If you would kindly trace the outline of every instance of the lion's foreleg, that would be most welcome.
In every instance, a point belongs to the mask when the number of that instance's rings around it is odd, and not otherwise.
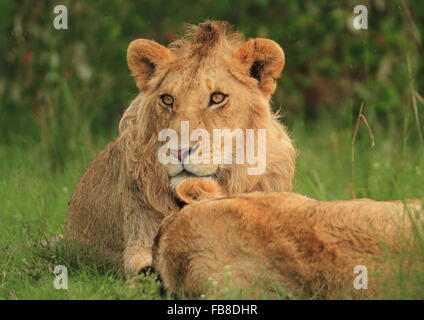
[[[143,269],[152,265],[152,253],[151,249],[154,237],[155,237],[160,223],[162,219],[156,213],[144,210],[128,210],[124,224],[124,228],[125,246],[123,256],[123,267],[126,275],[132,275],[140,273]]]

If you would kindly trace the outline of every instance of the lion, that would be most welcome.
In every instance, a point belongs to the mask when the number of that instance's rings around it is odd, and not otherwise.
[[[367,199],[339,201],[319,201],[291,192],[257,192],[232,196],[218,196],[223,193],[214,181],[199,181],[195,178],[184,181],[177,186],[176,193],[181,200],[190,204],[163,220],[153,246],[153,266],[159,273],[166,288],[177,294],[183,290],[188,296],[197,297],[206,294],[218,294],[227,288],[249,291],[251,297],[257,298],[273,292],[272,288],[280,288],[291,296],[302,298],[316,297],[321,299],[379,297],[379,281],[393,275],[394,268],[386,263],[387,252],[398,254],[414,247],[413,243],[411,219],[418,212],[418,225],[423,226],[423,211],[418,198],[407,203],[376,201]],[[355,277],[365,269],[370,279],[363,290],[355,290],[354,285]]]
[[[76,187],[71,199],[64,229],[65,240],[71,247],[88,248],[96,259],[105,259],[120,268],[127,275],[137,274],[152,263],[151,247],[161,221],[177,209],[179,204],[174,195],[175,186],[186,179],[195,177],[215,181],[227,195],[256,191],[273,192],[290,190],[295,168],[295,149],[285,127],[270,107],[270,100],[285,63],[284,53],[280,46],[272,40],[260,38],[245,40],[241,34],[231,32],[228,23],[217,21],[207,21],[195,26],[190,26],[184,36],[165,47],[152,40],[140,39],[131,42],[127,51],[128,66],[135,79],[139,92],[123,115],[119,125],[119,136],[108,144],[91,163]],[[197,164],[184,162],[185,155],[194,155],[198,150],[192,141],[189,146],[175,145],[173,154],[177,162],[164,164],[158,160],[158,152],[165,143],[157,138],[163,129],[173,129],[180,137],[184,120],[189,125],[190,133],[201,128],[211,133],[215,129],[266,129],[265,153],[267,166],[261,175],[248,174],[248,163],[203,163]],[[210,145],[212,158],[218,144]]]

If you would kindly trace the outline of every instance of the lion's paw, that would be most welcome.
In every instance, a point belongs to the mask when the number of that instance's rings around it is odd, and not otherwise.
[[[128,275],[132,275],[139,274],[144,269],[152,266],[152,254],[146,250],[146,252],[144,252],[132,255],[126,259],[124,264],[125,274]]]

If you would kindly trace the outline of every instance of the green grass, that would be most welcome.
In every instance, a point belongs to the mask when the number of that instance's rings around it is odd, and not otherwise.
[[[39,246],[40,239],[61,233],[69,199],[73,189],[89,161],[108,140],[103,138],[87,147],[80,146],[76,155],[67,160],[64,172],[53,173],[44,149],[40,145],[26,141],[0,147],[0,299],[156,299],[171,298],[167,294],[161,296],[158,282],[152,274],[127,281],[115,270],[94,264],[81,264],[63,248],[52,251]],[[376,125],[377,121],[372,115],[368,119],[374,135],[375,147],[371,148],[368,130],[361,125],[354,148],[351,143],[354,124],[353,120],[348,124],[338,121],[337,117],[328,115],[313,122],[304,123],[300,120],[293,120],[291,133],[300,152],[297,161],[297,171],[294,186],[295,191],[323,200],[350,199],[354,191],[357,197],[369,197],[382,200],[389,199],[424,198],[424,147],[405,124],[389,123],[385,126]],[[387,297],[399,299],[424,299],[424,275],[420,273],[408,275],[401,269],[387,289]],[[53,288],[54,266],[62,264],[69,267],[69,290],[57,290]],[[237,298],[230,291],[218,298]],[[408,257],[402,257],[391,262],[401,265]],[[352,150],[356,153],[352,164]],[[280,298],[286,297],[283,293]]]

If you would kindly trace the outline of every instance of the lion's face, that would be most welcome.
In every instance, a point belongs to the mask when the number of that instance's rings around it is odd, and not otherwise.
[[[198,63],[194,61],[180,61],[177,66],[172,65],[159,87],[149,94],[152,100],[160,129],[171,129],[179,137],[173,141],[167,140],[168,155],[175,160],[170,163],[163,163],[173,185],[185,178],[193,176],[215,178],[227,170],[231,170],[232,166],[240,166],[244,163],[235,164],[235,155],[237,144],[236,137],[231,137],[235,130],[241,130],[245,138],[246,129],[256,129],[257,124],[252,121],[261,112],[261,117],[269,119],[270,115],[266,99],[262,94],[236,79],[231,73],[224,58],[214,56],[213,58],[203,60],[204,67],[195,72]],[[225,154],[225,143],[229,137],[232,144]],[[221,129],[222,137],[217,135],[217,129]],[[223,161],[216,161],[218,156]],[[184,140],[192,138],[184,144]],[[245,140],[241,146],[245,148]]]
[[[160,177],[166,174],[169,186],[173,187],[186,178],[199,177],[216,180],[238,192],[255,189],[255,185],[263,184],[256,189],[276,191],[289,188],[294,168],[294,150],[284,128],[275,121],[270,109],[269,100],[284,65],[284,54],[281,48],[271,40],[258,38],[244,41],[240,34],[227,34],[225,23],[210,21],[194,27],[188,38],[174,42],[167,48],[153,41],[141,39],[133,41],[129,46],[127,56],[129,66],[141,92],[134,109],[137,113],[136,120],[126,120],[125,114],[120,124],[130,123],[138,129],[138,134],[130,139],[134,149],[145,149],[133,151],[135,157],[143,157],[142,153],[147,151],[155,155],[154,164],[150,162],[146,165],[155,166],[140,171],[146,175],[153,170]],[[255,156],[262,152],[266,158],[266,164],[262,172],[269,174],[268,182],[261,182],[259,178],[246,178],[250,161],[246,150],[253,146]],[[259,129],[266,130],[266,139],[261,147],[259,140]],[[279,174],[282,178],[281,182],[277,181]],[[126,114],[131,114],[131,106]]]

